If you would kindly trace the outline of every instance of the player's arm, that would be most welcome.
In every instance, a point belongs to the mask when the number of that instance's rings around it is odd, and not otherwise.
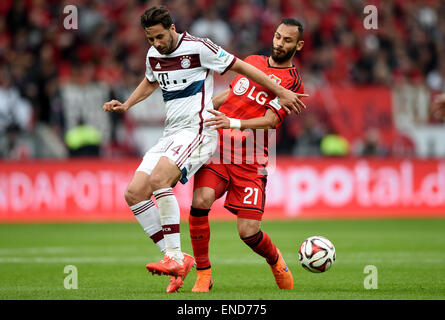
[[[256,83],[268,89],[274,93],[278,97],[281,107],[289,114],[291,109],[298,114],[302,111],[302,108],[306,108],[305,104],[298,98],[303,97],[308,97],[308,94],[303,94],[295,93],[289,90],[284,88],[271,79],[267,75],[257,68],[237,58],[230,70],[234,71],[243,75],[247,77]]]
[[[103,106],[103,110],[109,112],[114,112],[121,113],[125,112],[132,107],[132,106],[145,99],[149,96],[157,89],[159,85],[157,81],[149,82],[147,78],[145,77],[138,86],[133,92],[130,96],[123,104],[117,100],[113,100],[106,102]]]
[[[212,102],[215,110],[218,110],[219,108],[224,102],[228,96],[230,92],[230,89],[226,89],[214,97],[213,96]]]
[[[224,113],[217,111],[211,110],[207,110],[215,116],[211,118],[204,121],[207,126],[214,126],[214,129],[222,128],[223,129],[228,129],[230,128],[242,130],[247,129],[262,129],[266,130],[275,128],[277,124],[281,121],[276,114],[272,110],[268,109],[264,115],[265,116],[255,118],[247,119],[235,119],[227,117]]]

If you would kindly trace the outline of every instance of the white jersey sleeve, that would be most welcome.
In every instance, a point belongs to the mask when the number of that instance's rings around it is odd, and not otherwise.
[[[151,66],[149,62],[149,53],[148,51],[146,58],[146,69],[145,76],[149,82],[154,82],[158,80],[156,79]]]
[[[237,58],[223,49],[219,46],[214,44],[211,40],[207,39],[203,39],[201,43],[200,50],[200,57],[201,65],[204,67],[217,72],[223,74],[230,69],[235,62]]]

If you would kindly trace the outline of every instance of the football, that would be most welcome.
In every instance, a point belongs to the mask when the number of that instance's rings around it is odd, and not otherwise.
[[[329,270],[335,261],[336,257],[336,253],[335,248],[331,241],[324,237],[320,236],[313,236],[306,239],[301,245],[298,252],[299,260],[304,268],[309,271],[316,273],[320,273]]]

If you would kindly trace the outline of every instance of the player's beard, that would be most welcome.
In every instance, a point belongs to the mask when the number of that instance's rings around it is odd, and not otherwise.
[[[170,30],[169,31],[169,39],[168,44],[164,47],[158,47],[156,48],[159,53],[165,55],[169,54],[175,49],[174,46],[174,41],[173,36]]]
[[[175,49],[174,45],[174,41],[173,36],[170,30],[169,29],[169,33],[170,39],[168,47],[166,49],[166,53],[163,54],[169,54]]]
[[[297,50],[297,48],[296,46],[291,49],[287,52],[283,54],[283,53],[276,54],[273,45],[272,47],[272,54],[271,56],[274,61],[278,63],[281,63],[292,59]],[[283,51],[285,50],[280,50]]]

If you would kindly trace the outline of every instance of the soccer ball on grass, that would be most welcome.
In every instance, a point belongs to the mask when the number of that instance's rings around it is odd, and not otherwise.
[[[324,272],[330,269],[336,258],[336,253],[335,248],[331,241],[324,237],[320,236],[313,236],[306,239],[301,245],[298,252],[299,260],[304,268],[309,271],[316,273]]]

